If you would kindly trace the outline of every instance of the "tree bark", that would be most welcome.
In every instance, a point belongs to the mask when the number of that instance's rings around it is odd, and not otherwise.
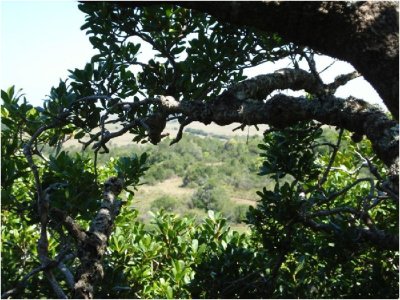
[[[315,120],[325,124],[344,128],[359,135],[366,135],[371,142],[375,152],[378,156],[389,168],[394,181],[398,181],[398,156],[399,148],[397,123],[389,119],[382,111],[362,100],[350,97],[345,99],[329,96],[311,101],[304,97],[293,97],[281,94],[275,96],[265,102],[248,99],[238,99],[235,95],[228,92],[223,94],[213,101],[209,103],[190,101],[177,102],[171,97],[161,97],[161,105],[166,112],[165,118],[172,114],[181,113],[192,121],[198,121],[205,124],[215,123],[222,126],[234,123],[240,123],[248,125],[267,124],[279,128],[284,128],[296,124],[297,122]],[[157,128],[158,134],[162,135],[163,128]]]
[[[319,52],[351,63],[377,91],[394,118],[398,120],[399,106],[399,72],[398,68],[399,60],[399,46],[398,3],[382,1],[360,2],[339,2],[333,1],[325,2],[313,1],[309,2],[291,1],[241,2],[230,1],[226,2],[177,2],[181,6],[208,13],[221,21],[243,26],[251,26],[262,31],[277,33],[288,42],[292,42],[298,45],[307,46]]]
[[[77,275],[77,281],[74,287],[74,298],[92,299],[94,295],[94,283],[99,279],[103,277],[104,273],[102,263],[102,259],[107,247],[107,242],[111,232],[115,217],[119,214],[119,211],[122,204],[123,203],[115,198],[119,195],[123,187],[123,181],[116,177],[111,177],[106,181],[104,185],[103,200],[101,204],[101,208],[94,219],[89,230],[85,235],[84,240],[80,242],[78,249],[78,256],[81,262],[81,265],[78,270]]]

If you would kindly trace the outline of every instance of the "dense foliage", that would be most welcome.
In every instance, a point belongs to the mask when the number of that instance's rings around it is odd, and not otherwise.
[[[361,226],[361,220],[331,208],[357,206],[370,194],[370,181],[361,182],[328,203],[323,193],[332,193],[352,183],[353,178],[371,177],[361,157],[372,154],[368,141],[354,144],[347,132],[342,137],[342,144],[332,168],[338,169],[329,174],[322,190],[318,190],[316,182],[330,159],[327,143],[338,138],[330,131],[322,137],[320,126],[304,124],[285,131],[267,134],[261,146],[263,162],[261,173],[275,183],[273,187],[259,192],[260,199],[257,207],[250,210],[248,222],[252,229],[251,234],[240,234],[229,229],[224,219],[212,213],[198,224],[196,220],[162,212],[156,213],[147,230],[137,219],[137,211],[130,206],[134,204],[134,197],[129,196],[121,214],[116,221],[104,262],[106,275],[96,290],[96,298],[132,298],[245,297],[249,298],[262,297],[365,297],[397,297],[397,258],[389,251],[358,243],[356,229]],[[34,202],[32,175],[26,171],[26,162],[19,152],[22,142],[19,138],[26,128],[19,126],[20,120],[29,116],[32,107],[10,92],[3,93],[3,153],[13,154],[2,158],[3,175],[2,241],[2,264],[3,290],[8,290],[23,276],[26,269],[34,269],[37,265],[35,244],[38,236],[37,216],[29,205]],[[78,153],[69,154],[63,151],[39,164],[49,181],[44,181],[44,186],[49,186],[62,179],[65,184],[54,189],[52,205],[62,207],[75,217],[78,213],[82,226],[87,225],[100,196],[92,161]],[[332,214],[328,215],[328,223],[336,226],[337,232],[317,233],[301,224],[301,214],[313,208],[318,210],[331,209]],[[397,232],[397,206],[383,201],[374,208],[373,215],[376,219],[376,226]],[[23,295],[34,298],[53,294],[40,275],[32,278]],[[97,175],[100,180],[127,167],[123,159],[101,164]],[[57,256],[60,241],[69,238],[61,233],[59,225],[52,224],[49,252]],[[222,194],[205,188],[194,198],[205,197],[217,201]],[[165,211],[174,206],[173,198],[162,201]],[[18,136],[13,145],[4,142],[14,136]],[[13,176],[17,171],[26,172],[25,176]],[[131,168],[129,177],[138,178]],[[80,191],[86,194],[84,198],[76,197]],[[74,268],[73,260],[64,262]],[[376,160],[381,172],[385,168]],[[215,145],[228,143],[216,140]],[[218,209],[218,207],[200,207],[208,209]],[[288,151],[281,151],[283,144]],[[196,158],[193,153],[186,157]],[[129,166],[136,161],[129,160]],[[89,182],[93,189],[87,189]],[[355,172],[350,169],[357,165]],[[38,284],[44,288],[37,290]]]
[[[398,142],[398,129],[384,113],[360,100],[334,98],[336,88],[356,76],[352,73],[329,85],[322,85],[315,68],[312,50],[286,43],[277,35],[218,22],[209,16],[173,5],[127,6],[118,3],[95,2],[78,5],[87,16],[83,29],[87,29],[91,43],[99,52],[84,68],[71,71],[71,79],[52,89],[43,107],[34,107],[13,88],[1,92],[2,104],[1,160],[2,214],[2,297],[51,298],[55,297],[144,298],[398,298],[398,197],[396,193],[393,150]],[[173,144],[181,140],[184,127],[195,120],[208,124],[213,120],[223,125],[240,120],[242,128],[258,123],[248,118],[259,113],[260,102],[272,121],[262,140],[250,139],[248,144],[233,140],[209,143],[209,139],[188,140],[169,151],[165,142],[154,148],[133,148],[127,153],[112,153],[109,141],[128,132],[134,134],[133,142],[159,144],[166,121],[178,120],[180,126],[177,137],[169,141]],[[202,219],[172,213],[178,204],[174,198],[162,197],[153,202],[153,216],[149,226],[141,221],[135,208],[135,191],[145,179],[154,184],[172,175],[182,176],[184,185],[197,189],[190,200],[190,205],[208,214]],[[259,192],[257,207],[237,207],[236,221],[246,216],[249,233],[239,233],[232,230],[226,218],[235,219],[226,213],[231,207],[225,186],[230,186],[230,192],[258,187],[258,183],[267,183]],[[294,69],[267,78],[271,86],[254,88],[255,81],[236,84],[244,78],[243,69],[285,56],[291,57]],[[264,92],[283,89],[281,74],[296,89],[304,89],[309,93],[296,101],[314,109],[294,107],[299,114],[292,119],[278,99],[294,100],[282,95],[266,96]],[[64,141],[72,138],[81,143],[84,150],[92,146],[93,154],[65,150]],[[361,123],[367,120],[375,130],[360,130],[348,121],[352,116]],[[154,51],[154,57],[145,61],[138,51],[147,43]],[[339,124],[337,131],[323,129],[322,124],[312,119],[327,120],[327,124]],[[303,59],[308,61],[311,74],[299,70],[298,62]],[[331,117],[325,110],[332,102],[335,106]],[[216,171],[215,164],[223,164],[223,174]],[[298,116],[310,116],[306,121]],[[266,106],[275,104],[273,111]]]

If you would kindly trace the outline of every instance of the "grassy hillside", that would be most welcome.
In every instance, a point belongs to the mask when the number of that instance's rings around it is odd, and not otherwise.
[[[262,136],[263,132],[269,127],[265,125],[258,126],[258,130],[253,126],[248,126],[244,128],[244,130],[239,129],[234,130],[240,126],[240,123],[236,123],[224,126],[220,126],[216,124],[212,123],[208,125],[205,125],[199,122],[194,122],[185,127],[184,132],[200,136],[205,136],[214,137],[222,139],[229,139],[235,137]],[[132,144],[132,140],[134,136],[131,134],[125,134],[110,141],[111,145],[118,147],[124,146]],[[167,123],[166,127],[163,133],[168,134],[170,138],[174,138],[178,134],[179,125],[177,121],[172,121]],[[75,140],[70,140],[65,144],[68,146],[74,146],[79,148],[82,146]],[[115,126],[107,129],[111,130],[109,131],[114,131],[120,127]]]
[[[197,128],[188,129],[179,143],[169,146],[171,139],[167,138],[156,146],[148,144],[142,145],[121,143],[112,145],[109,154],[98,155],[98,165],[106,163],[112,157],[129,156],[133,153],[147,152],[149,156],[148,162],[149,168],[142,180],[143,185],[140,186],[135,194],[134,206],[139,210],[139,217],[146,222],[149,218],[149,211],[155,211],[161,209],[177,212],[181,215],[189,215],[201,220],[209,209],[220,211],[234,224],[242,223],[249,205],[256,205],[257,196],[256,192],[268,183],[265,178],[257,175],[260,164],[257,145],[261,142],[261,136],[233,136],[231,131],[230,136],[203,131]],[[77,146],[69,145],[68,150],[77,152]],[[243,224],[235,226],[243,227]]]
[[[258,146],[262,141],[262,136],[258,135],[249,136],[233,135],[237,132],[227,131],[228,135],[217,133],[208,127],[208,131],[195,127],[187,129],[180,142],[170,146],[171,138],[164,139],[159,145],[155,146],[150,144],[140,145],[130,142],[126,136],[116,140],[110,149],[110,153],[99,155],[98,161],[99,165],[106,163],[112,157],[129,156],[134,153],[139,154],[147,152],[149,157],[148,161],[149,167],[135,196],[134,207],[139,210],[139,217],[146,222],[149,218],[149,212],[163,209],[185,215],[189,215],[199,219],[203,218],[209,209],[221,212],[232,223],[241,226],[249,206],[255,206],[258,198],[256,192],[264,187],[272,188],[271,183],[266,176],[257,176],[261,163]],[[325,136],[328,140],[333,133],[332,130],[325,130]],[[78,148],[74,145],[69,145],[69,149],[76,152]],[[173,128],[174,124],[169,124],[169,129]]]

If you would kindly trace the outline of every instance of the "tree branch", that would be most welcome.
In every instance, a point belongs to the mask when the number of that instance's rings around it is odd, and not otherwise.
[[[291,89],[294,90],[304,90],[309,93],[316,94],[324,92],[324,85],[320,84],[318,80],[311,74],[301,69],[289,69],[287,68],[278,70],[271,74],[259,75],[255,77],[236,84],[228,89],[227,92],[233,95],[239,100],[252,99],[259,100],[263,100],[275,90]]]
[[[192,122],[193,121],[189,118],[188,118],[181,122],[181,123],[177,134],[175,138],[175,139],[170,142],[170,145],[172,145],[180,141],[182,137],[183,131],[183,130],[185,127],[186,126]]]
[[[8,298],[15,294],[16,294],[24,289],[28,283],[28,280],[34,275],[38,273],[47,267],[46,265],[40,265],[40,266],[34,269],[24,276],[21,281],[18,282],[16,286],[12,289],[0,295],[2,299]]]
[[[398,154],[399,150],[398,137],[398,126],[396,122],[388,118],[382,111],[362,100],[351,97],[344,99],[329,95],[312,100],[302,97],[293,97],[281,94],[274,96],[265,103],[251,99],[237,99],[233,93],[225,92],[213,101],[206,103],[194,101],[183,101],[179,102],[172,99],[168,101],[160,100],[160,104],[167,114],[181,114],[193,120],[208,124],[212,122],[222,126],[237,122],[248,125],[266,124],[280,128],[288,127],[298,122],[303,121],[315,120],[325,124],[339,127],[368,137],[378,157],[390,168],[391,182],[398,187]],[[237,88],[240,97],[257,95],[260,90],[256,86],[254,89],[248,88],[252,83],[248,85],[242,82],[241,86],[246,88]],[[263,92],[268,91],[264,87]]]
[[[72,290],[73,290],[75,283],[74,277],[72,273],[69,269],[64,263],[60,262],[58,267],[59,269],[64,275],[69,288]]]
[[[344,85],[351,80],[357,78],[361,76],[361,74],[356,71],[350,73],[337,76],[333,82],[327,85],[327,90],[328,88],[329,93],[334,94],[339,87]]]
[[[361,229],[355,229],[355,235],[358,237],[352,241],[356,243],[365,242],[369,242],[373,244],[376,248],[389,250],[398,251],[399,240],[399,236],[394,234],[387,233],[381,230]],[[305,226],[317,231],[322,231],[331,234],[342,236],[343,234],[338,227],[328,224],[322,223],[318,223],[311,219],[305,218],[300,222]]]
[[[59,255],[58,255],[56,261],[50,260],[46,264],[42,264],[38,267],[32,270],[27,274],[18,282],[14,288],[2,294],[1,297],[3,299],[11,297],[13,295],[18,295],[18,293],[22,292],[28,283],[28,280],[33,276],[38,273],[42,271],[50,270],[58,266],[59,267],[63,265],[64,265],[62,261],[66,259],[63,254]],[[64,294],[63,292],[58,295],[62,296]],[[58,289],[59,285],[57,288]]]
[[[399,55],[399,40],[398,3],[385,1],[377,2],[334,2],[330,1],[306,2],[302,1],[296,2],[268,1],[247,3],[234,1],[214,2],[181,1],[176,3],[181,6],[210,14],[220,21],[242,26],[250,26],[269,33],[277,33],[287,41],[299,45],[303,45],[322,53],[351,63],[377,91],[392,114],[394,118],[398,120],[399,108],[399,71],[398,67]],[[131,4],[118,4],[122,6]]]
[[[326,181],[328,177],[330,171],[335,160],[341,141],[344,130],[342,129],[341,128],[339,134],[338,139],[336,145],[333,146],[333,151],[330,160],[326,169],[322,177],[318,182],[318,186],[321,187]]]
[[[93,285],[98,279],[103,277],[104,273],[101,261],[106,249],[108,239],[110,235],[114,220],[118,213],[122,202],[115,200],[122,190],[123,186],[123,181],[116,177],[111,177],[106,181],[104,185],[103,200],[101,204],[101,207],[95,218],[92,222],[89,230],[87,234],[89,236],[78,246],[78,256],[81,262],[81,264],[76,275],[77,281],[74,287],[74,298],[93,298]]]
[[[81,242],[85,241],[86,238],[87,240],[87,235],[84,230],[80,228],[79,224],[78,224],[62,210],[57,208],[52,208],[51,211],[52,216],[64,225],[67,230],[71,235],[74,238],[78,241]]]

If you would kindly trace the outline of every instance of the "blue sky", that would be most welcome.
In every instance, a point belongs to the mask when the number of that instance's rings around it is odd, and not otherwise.
[[[35,105],[41,105],[42,101],[49,92],[51,87],[57,85],[60,79],[66,79],[68,75],[68,69],[81,68],[86,64],[95,53],[84,32],[79,29],[84,22],[84,15],[77,7],[77,1],[7,1],[1,0],[1,64],[0,85],[1,89],[5,89],[12,85],[23,89],[28,101]],[[363,78],[358,78],[338,90],[337,96],[344,97],[351,95],[358,97],[373,103],[382,103],[379,97],[372,87]],[[337,75],[351,71],[352,67],[348,63],[338,62],[330,69],[322,74],[323,79],[329,82]],[[288,66],[287,60],[273,65],[269,64],[248,71],[247,76],[254,76],[261,73],[270,72]],[[319,69],[322,69],[330,63],[330,59],[326,57],[319,57]]]
[[[84,14],[77,9],[77,2],[69,1],[1,1],[1,75],[0,80],[2,90],[14,84],[18,88],[22,88],[29,102],[39,105],[41,101],[49,92],[51,87],[58,84],[60,78],[65,79],[68,75],[68,69],[82,67],[90,60],[91,56],[95,53],[84,32],[80,31],[80,27],[84,22]]]

